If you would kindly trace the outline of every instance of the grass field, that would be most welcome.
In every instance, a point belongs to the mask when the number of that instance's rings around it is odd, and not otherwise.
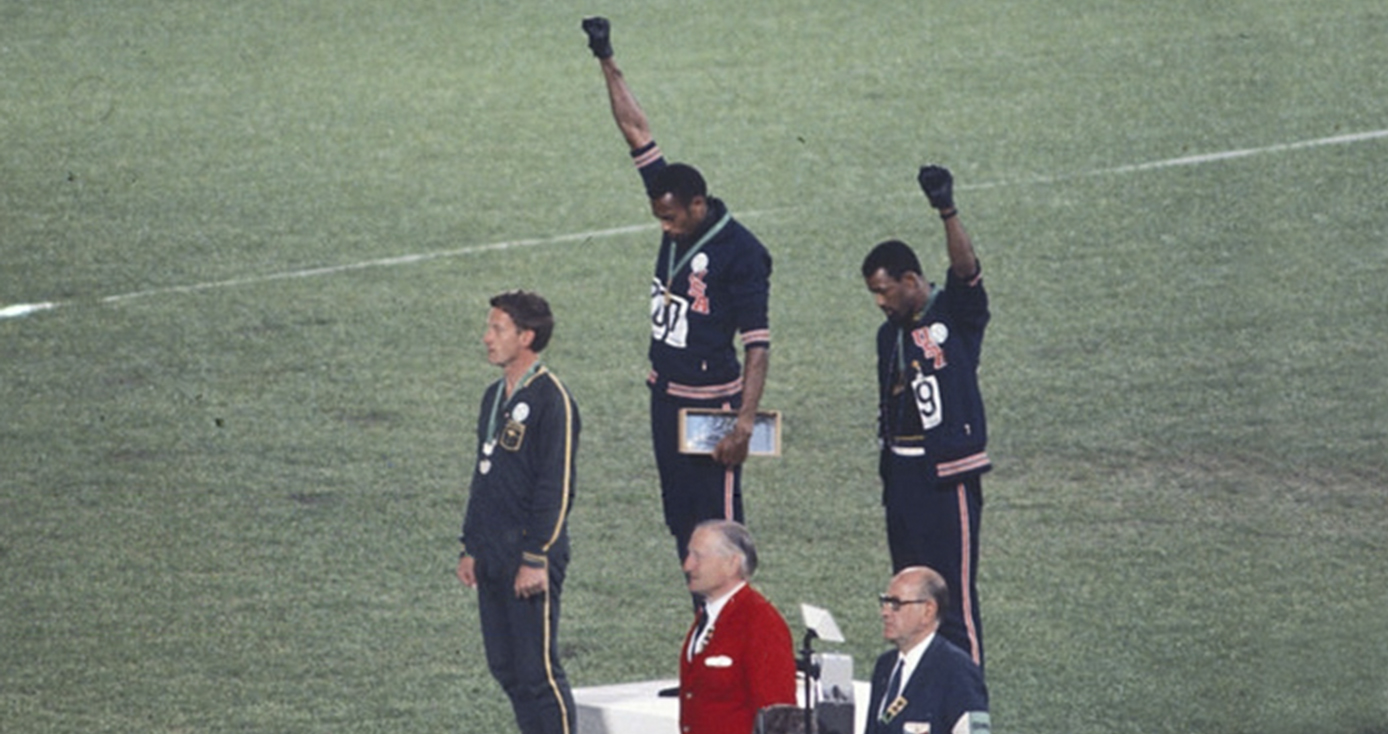
[[[914,243],[937,278],[946,268],[940,229],[913,183],[916,165],[935,160],[955,170],[959,205],[985,265],[994,311],[981,372],[993,430],[980,579],[995,727],[1014,733],[1388,732],[1388,123],[1388,10],[1369,0],[979,2],[557,2],[294,0],[285,3],[0,1],[0,336],[0,730],[7,732],[509,732],[511,713],[484,667],[474,603],[452,576],[470,455],[466,437],[491,369],[479,344],[487,296],[513,286],[541,290],[560,316],[547,360],[580,401],[584,430],[562,643],[570,678],[579,687],[671,676],[689,605],[660,515],[645,415],[645,294],[657,235],[577,23],[594,11],[613,18],[616,50],[667,154],[693,163],[774,253],[772,370],[765,404],[786,413],[785,455],[747,467],[747,512],[764,554],[758,583],[798,630],[798,602],[828,606],[843,627],[862,678],[881,645],[874,598],[889,573],[875,478],[872,333],[880,319],[856,273],[865,250],[888,236]]]

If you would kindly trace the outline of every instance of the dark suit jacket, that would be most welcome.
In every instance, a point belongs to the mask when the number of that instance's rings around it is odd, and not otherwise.
[[[879,721],[879,710],[888,685],[888,680],[897,661],[898,651],[892,650],[879,657],[873,673],[867,713],[866,734],[948,734],[964,713],[988,711],[988,697],[981,670],[968,655],[937,633],[924,652],[920,661],[900,692],[907,702],[886,724]]]
[[[695,734],[746,734],[752,732],[756,713],[761,708],[775,704],[794,704],[796,700],[796,669],[792,639],[787,625],[776,608],[748,584],[739,590],[724,606],[703,649],[690,660],[687,653],[694,627],[687,634],[680,654],[680,731]]]

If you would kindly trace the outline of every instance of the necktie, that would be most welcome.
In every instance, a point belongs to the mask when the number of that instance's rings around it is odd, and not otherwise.
[[[885,722],[889,720],[887,712],[895,700],[899,697],[902,684],[901,675],[905,658],[899,657],[896,665],[889,679],[886,694],[881,701],[881,707],[879,713],[879,719]]]
[[[702,637],[708,622],[708,615],[706,609],[700,608],[695,630],[690,640],[689,653],[689,659],[692,660],[695,654],[702,649]]]

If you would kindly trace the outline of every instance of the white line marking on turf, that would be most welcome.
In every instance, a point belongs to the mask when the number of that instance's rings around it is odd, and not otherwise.
[[[1143,163],[1126,165],[1077,173],[1038,177],[1021,182],[996,182],[961,186],[962,189],[986,189],[1022,183],[1029,184],[1057,182],[1079,178],[1142,172],[1167,168],[1206,164],[1265,154],[1291,151],[1310,148],[1370,141],[1388,137],[1388,130],[1369,131],[1256,148],[1251,148],[1188,156]]]
[[[448,250],[404,255],[333,266],[328,266],[195,284],[157,288],[99,298],[100,303],[116,303],[158,295],[190,293],[207,290],[285,280],[307,278],[378,267],[388,267],[494,251],[586,240],[594,238],[652,230],[658,225],[651,223],[560,235],[552,237],[516,240],[477,245]],[[56,308],[66,304],[59,302],[46,302],[37,304],[19,304],[0,309],[0,319],[25,316],[38,311]]]
[[[1195,165],[1234,159],[1256,155],[1296,150],[1308,148],[1368,141],[1388,137],[1388,129],[1370,132],[1358,133],[1270,146],[1183,157],[1148,163],[1123,166],[1093,172],[1088,175],[1097,175],[1135,172],[1180,166]]]
[[[3,308],[0,308],[0,318],[12,318],[25,316],[35,312],[55,308],[58,304],[50,302],[33,304],[18,304]]]
[[[639,232],[654,228],[655,224],[641,224],[540,238],[517,240],[472,246],[449,250],[377,259],[354,263],[209,282],[191,285],[158,288],[100,298],[101,303],[115,303],[157,295],[183,293],[293,279],[308,278],[377,267],[388,267],[494,251],[586,240],[592,238]],[[1356,143],[1388,138],[1388,130],[1376,130],[1275,145],[1188,156],[1050,177],[1039,177],[1025,181],[999,182],[962,185],[960,189],[979,190],[1004,186],[1053,182],[1085,177],[1133,173],[1183,166],[1199,165],[1259,155],[1318,147]],[[0,319],[21,317],[62,306],[63,302],[43,302],[32,304],[18,304],[0,308]],[[769,213],[764,211],[743,213],[747,216]]]
[[[189,293],[198,291],[283,280],[307,278],[378,267],[390,267],[438,259],[456,257],[486,252],[586,240],[592,238],[631,233],[654,228],[656,224],[643,224],[540,238],[517,240],[471,246],[449,250],[404,255],[333,266],[329,266],[196,284],[184,286],[174,286],[105,297],[99,300],[104,303],[114,303],[156,295],[175,293]]]

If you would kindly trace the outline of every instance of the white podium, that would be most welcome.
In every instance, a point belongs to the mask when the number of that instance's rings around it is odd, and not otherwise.
[[[659,690],[678,686],[678,680],[668,679],[572,689],[576,705],[577,734],[678,734],[679,700],[675,697],[658,697]],[[854,730],[860,734],[865,730],[865,714],[869,693],[869,683],[854,680]],[[803,706],[803,681],[797,685],[797,697]]]
[[[576,705],[577,734],[678,734],[679,703],[676,697],[658,697],[659,690],[678,686],[678,680],[669,679],[572,689]]]

